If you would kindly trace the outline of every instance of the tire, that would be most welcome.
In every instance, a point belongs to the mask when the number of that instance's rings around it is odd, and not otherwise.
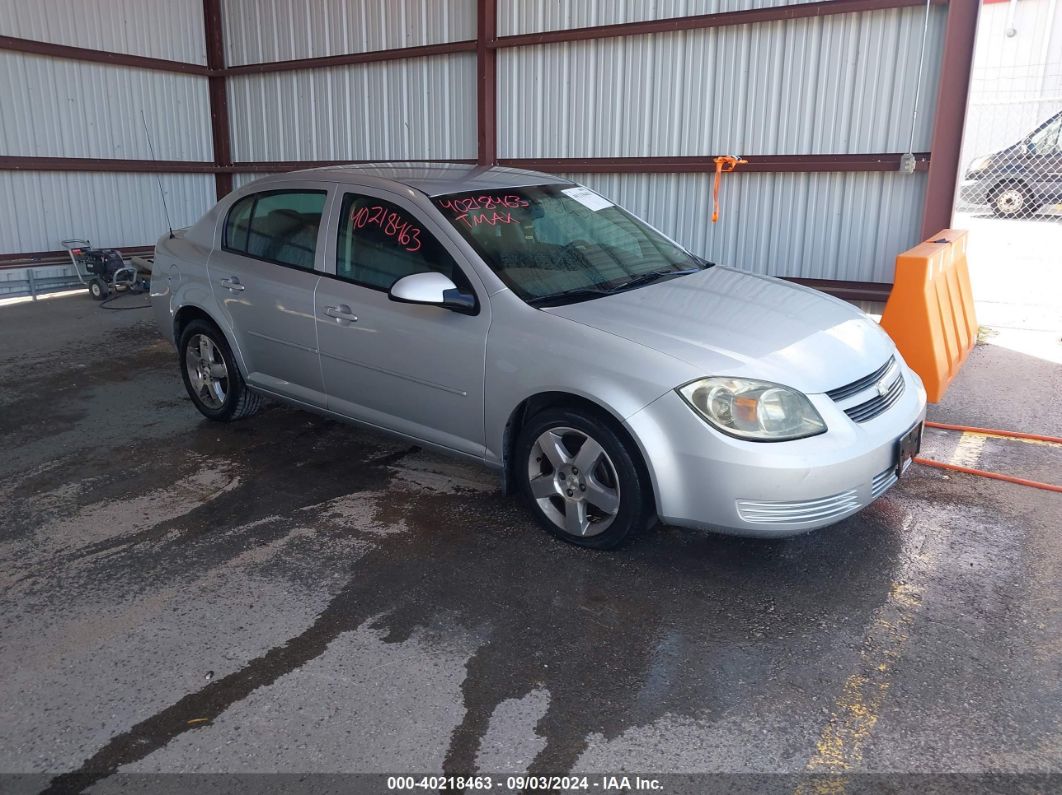
[[[1001,218],[1013,218],[1031,214],[1035,211],[1033,198],[1026,187],[1018,183],[1007,183],[998,187],[993,193],[991,205],[994,214]]]
[[[110,290],[107,284],[98,278],[93,278],[89,283],[88,288],[91,296],[94,300],[101,301],[105,300],[110,295]]]
[[[202,319],[190,321],[181,333],[178,346],[179,366],[186,389],[197,409],[208,419],[221,422],[240,420],[256,413],[261,405],[261,397],[247,387],[224,336],[214,324]]]
[[[636,532],[651,524],[656,518],[651,489],[640,463],[640,454],[633,444],[619,434],[610,420],[597,413],[573,408],[558,407],[545,409],[531,417],[521,429],[514,451],[512,466],[520,490],[536,518],[548,532],[569,543],[593,549],[613,549],[624,543]],[[589,443],[597,446],[593,449],[585,447]]]

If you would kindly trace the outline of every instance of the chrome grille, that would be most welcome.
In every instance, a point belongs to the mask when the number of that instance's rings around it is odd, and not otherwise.
[[[826,395],[835,401],[839,401],[856,394],[873,386],[880,380],[894,363],[896,358],[891,357],[882,367],[870,374],[858,380],[846,385],[827,392]]]
[[[891,378],[884,394],[879,393],[864,402],[843,409],[846,415],[855,422],[865,422],[878,416],[895,403],[903,393],[905,388],[905,381],[894,356],[890,356],[886,363],[873,372],[851,383],[827,392],[825,394],[836,402],[842,402],[866,392],[877,391],[876,388],[884,381]]]
[[[865,422],[878,416],[895,403],[904,392],[905,384],[902,374],[898,374],[884,395],[878,395],[867,401],[845,410],[846,415],[856,422]]]
[[[767,501],[737,500],[738,513],[743,520],[750,523],[771,524],[783,524],[822,520],[843,515],[861,507],[857,491],[853,489],[838,494],[818,499],[801,501]]]

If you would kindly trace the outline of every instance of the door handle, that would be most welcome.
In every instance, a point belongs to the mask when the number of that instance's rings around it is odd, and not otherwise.
[[[246,289],[244,285],[241,284],[238,278],[234,277],[228,277],[220,279],[220,284],[227,289],[234,292],[242,291]]]
[[[339,321],[357,322],[357,316],[353,314],[349,306],[345,305],[339,305],[337,306],[327,306],[324,311],[327,316],[334,318]]]

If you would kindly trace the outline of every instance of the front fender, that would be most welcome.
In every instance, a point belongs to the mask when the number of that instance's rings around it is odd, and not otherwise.
[[[671,389],[696,376],[689,364],[614,335],[547,313],[523,307],[519,314],[506,312],[509,316],[492,324],[487,343],[484,385],[485,456],[487,464],[501,467],[504,462],[508,426],[516,410],[532,397],[552,393],[569,395],[586,400],[611,415],[620,423]]]

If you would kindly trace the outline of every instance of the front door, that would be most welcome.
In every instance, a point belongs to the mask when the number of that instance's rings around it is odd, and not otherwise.
[[[246,380],[250,385],[315,406],[324,407],[323,385],[318,354],[313,301],[320,274],[315,269],[322,216],[326,205],[327,191],[290,188],[252,194],[237,201],[228,213],[222,235],[222,244],[210,258],[209,271],[213,293],[224,310],[247,369]]]
[[[379,190],[361,189],[337,197],[329,229],[331,239],[325,273],[317,289],[315,306],[321,362],[328,408],[336,412],[447,448],[481,458],[484,450],[483,386],[485,345],[491,314],[482,287],[471,268],[458,266],[459,254],[433,222],[402,197]],[[389,300],[388,289],[402,276],[434,270],[449,276],[458,286],[478,294],[477,314],[464,314],[433,306],[405,304]]]

